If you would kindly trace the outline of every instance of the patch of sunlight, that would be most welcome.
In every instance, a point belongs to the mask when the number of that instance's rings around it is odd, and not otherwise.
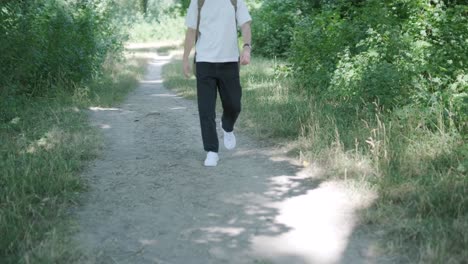
[[[270,209],[272,208],[265,207],[262,205],[250,204],[245,206],[245,214],[247,215],[254,216],[262,215],[266,215],[271,211]],[[261,216],[259,217],[262,218]]]
[[[171,56],[172,54],[173,58],[178,59],[182,59],[183,55],[183,51],[184,53],[183,49],[179,49],[171,51]]]
[[[270,95],[265,95],[263,96],[258,96],[257,99],[258,97],[257,101],[261,103],[269,103],[270,101]]]
[[[158,49],[150,47],[149,48],[145,48],[127,49],[124,54],[127,59],[145,59],[156,60],[158,61],[163,60],[167,61],[171,60],[174,56],[178,55],[178,52],[170,50],[165,51]]]
[[[169,47],[177,47],[181,45],[181,41],[159,41],[157,42],[147,42],[141,43],[129,42],[125,44],[125,49],[130,50],[152,49],[159,49]]]
[[[243,89],[248,90],[268,89],[274,86],[274,82],[270,81],[265,81],[249,80],[248,83]]]
[[[139,241],[142,245],[146,246],[150,245],[154,245],[158,244],[158,241],[156,240],[152,240],[142,239]]]
[[[61,130],[57,128],[53,128],[52,130],[44,134],[44,136],[37,140],[33,142],[26,148],[26,152],[31,154],[34,153],[40,149],[46,150],[49,151],[53,149],[62,142],[65,136],[64,132]]]
[[[229,236],[236,236],[240,234],[245,230],[244,228],[226,227],[210,227],[208,228],[202,228],[201,230],[205,232],[221,234]]]
[[[117,108],[111,108],[95,107],[89,107],[89,109],[96,112],[97,111],[121,111],[121,109]]]
[[[158,66],[162,66],[170,62],[172,58],[171,56],[160,56],[156,57],[154,61],[149,63],[151,65]]]
[[[377,196],[373,190],[361,184],[356,184],[351,188],[345,182],[324,182],[314,189],[307,191],[302,195],[287,198],[279,202],[272,202],[269,206],[277,209],[278,213],[274,220],[275,225],[288,227],[288,231],[270,235],[261,235],[251,238],[252,252],[268,259],[287,261],[290,256],[298,256],[307,263],[336,263],[340,261],[348,245],[349,239],[358,221],[357,211],[370,206]],[[291,190],[297,187],[297,176],[278,176],[271,179],[271,189],[264,194],[270,197],[279,197],[286,194]]]
[[[361,154],[356,151],[344,151],[340,144],[334,144],[321,152],[322,156],[327,157],[327,171],[324,171],[325,174],[334,178],[340,178],[344,179],[353,178],[365,178],[368,176],[374,176],[379,174],[375,169],[371,159],[367,156]],[[314,145],[324,143],[318,138],[311,138],[312,133],[306,136],[303,135],[299,137],[297,142],[290,144],[290,149],[299,149],[301,158],[302,162],[308,166],[312,165],[307,161],[313,160],[316,155],[313,151],[314,149]],[[322,129],[319,122],[315,122],[312,118],[306,125],[308,131],[315,131],[318,129]]]
[[[203,233],[202,234],[200,238],[194,240],[194,242],[202,244],[204,244],[212,242],[218,242],[222,241],[226,239],[226,237],[231,237],[233,238],[239,235],[246,230],[244,228],[228,227],[209,227],[207,228],[202,228],[199,230]]]
[[[271,181],[273,185],[265,194],[272,197],[277,196],[283,195],[289,192],[289,190],[293,189],[294,188],[299,187],[300,184],[301,183],[296,180],[300,178],[294,178],[296,181],[293,181],[291,177],[289,176],[278,176],[273,178],[272,177]]]
[[[161,79],[159,80],[143,80],[139,82],[142,84],[162,84],[163,82],[163,80]]]
[[[339,149],[333,149],[329,155],[332,166],[330,166],[333,171],[341,176],[345,179],[357,176],[366,178],[365,177],[373,175],[377,175],[378,173],[373,166],[371,160],[367,157],[359,155],[347,153]]]
[[[287,150],[283,148],[273,149],[274,150],[266,149],[252,149],[251,147],[247,146],[244,147],[240,146],[235,153],[231,154],[234,156],[239,156],[237,157],[245,156],[249,156],[260,157],[265,156],[270,157],[269,159],[273,161],[283,162],[288,163],[292,165],[296,165],[296,161],[292,159],[280,156],[287,152]]]
[[[273,103],[287,103],[292,99],[287,96],[280,94],[276,93],[271,96],[270,95],[269,101]]]
[[[133,51],[131,52],[126,52],[126,55],[127,59],[130,58],[147,59],[155,59],[158,57],[158,53],[156,52],[137,52]]]
[[[149,96],[156,97],[171,97],[180,98],[180,97],[174,94],[152,94]]]
[[[435,133],[426,131],[426,133],[422,133],[418,135],[418,140],[412,140],[407,146],[405,155],[411,159],[434,159],[441,155],[445,154],[449,154],[453,152],[453,148],[457,143],[456,138],[449,134],[445,133]]]
[[[274,68],[267,62],[262,62],[257,60],[253,60],[250,66],[246,68],[241,68],[243,74],[250,75],[252,75],[264,77],[273,76],[274,74]]]
[[[241,227],[206,227],[202,228],[193,228],[181,231],[181,238],[192,241],[199,244],[208,244],[214,242],[218,242],[226,240],[230,240],[235,238],[240,235],[246,231],[246,229]]]
[[[12,124],[14,124],[15,125],[19,123],[21,119],[18,117],[13,118],[9,123]]]
[[[108,129],[113,128],[109,125],[107,124],[101,124],[98,126],[102,129]]]
[[[188,108],[186,107],[174,107],[170,108],[170,110],[185,110]]]

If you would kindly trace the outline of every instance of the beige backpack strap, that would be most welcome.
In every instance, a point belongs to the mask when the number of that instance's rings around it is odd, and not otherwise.
[[[205,0],[197,0],[198,2],[197,7],[198,7],[197,24],[195,40],[195,45],[198,41],[198,39],[200,34],[199,30],[201,15],[201,10],[205,2]],[[197,54],[195,50],[194,59],[194,64],[196,61],[196,56]]]
[[[197,22],[196,35],[195,39],[195,43],[197,43],[200,33],[199,29],[200,25],[201,15],[201,10],[205,2],[205,0],[197,0],[198,2],[198,9]],[[236,16],[236,22],[237,20],[237,0],[230,0],[235,10]],[[196,54],[195,52],[195,56],[196,58]]]
[[[198,2],[198,7],[197,24],[196,35],[195,44],[198,40],[199,34],[200,34],[199,29],[201,17],[201,10],[205,2],[205,0],[197,0]]]

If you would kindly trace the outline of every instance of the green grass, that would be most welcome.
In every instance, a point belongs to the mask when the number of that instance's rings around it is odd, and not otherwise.
[[[323,104],[307,96],[288,74],[284,62],[267,59],[255,58],[250,66],[241,68],[243,91],[243,110],[238,128],[247,130],[261,138],[289,144],[292,148],[290,153],[308,163],[315,163],[327,169],[326,177],[342,179],[351,178],[370,183],[379,190],[379,197],[373,206],[363,214],[363,223],[384,231],[386,235],[381,244],[388,254],[396,254],[409,258],[411,263],[462,263],[468,259],[468,200],[466,196],[468,192],[468,148],[465,135],[459,133],[441,112],[437,120],[433,120],[422,108],[399,109],[393,113],[385,112],[377,106],[370,106],[368,111],[359,110],[349,111]],[[195,78],[187,80],[182,76],[180,59],[164,67],[165,86],[188,98],[196,98]]]
[[[137,85],[137,77],[143,73],[144,61],[130,60],[107,63],[104,75],[87,85],[76,87],[74,94],[68,94],[64,92],[56,92],[39,97],[20,96],[11,94],[2,95],[0,123],[0,263],[70,263],[77,254],[70,245],[67,237],[70,231],[67,218],[69,205],[73,205],[78,193],[86,187],[79,175],[85,164],[97,156],[100,148],[100,134],[89,125],[85,108],[92,105],[108,106],[122,101],[126,94]]]
[[[195,78],[186,79],[182,74],[182,63],[179,59],[173,62],[164,66],[163,71],[164,84],[169,88],[173,90],[177,93],[185,97],[185,98],[194,99],[196,98],[196,82]]]

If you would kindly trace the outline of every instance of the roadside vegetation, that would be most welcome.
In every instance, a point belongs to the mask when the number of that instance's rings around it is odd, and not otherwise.
[[[241,129],[248,129],[265,138],[290,142],[295,148],[292,152],[306,163],[326,168],[328,178],[365,180],[378,188],[378,200],[363,216],[363,224],[385,232],[381,240],[382,253],[400,255],[409,263],[464,263],[468,257],[468,178],[467,174],[468,164],[467,126],[468,116],[468,76],[466,70],[468,52],[466,43],[468,5],[461,1],[373,1],[317,1],[271,0],[267,1],[250,1],[253,17],[253,63],[241,71],[244,90]],[[181,63],[179,59],[164,69],[165,85],[188,97],[196,97],[194,79],[185,80],[181,74]]]
[[[88,1],[84,3],[73,1],[51,1],[3,1],[0,6],[0,197],[0,263],[70,263],[78,256],[71,245],[68,237],[70,233],[69,208],[76,203],[77,193],[86,189],[86,183],[78,176],[86,163],[98,156],[101,143],[99,132],[88,124],[87,108],[91,106],[107,107],[122,101],[128,93],[137,85],[139,76],[143,74],[146,61],[123,55],[122,42],[125,38],[111,16],[112,10],[106,1]]]
[[[384,231],[381,246],[384,253],[404,256],[408,263],[464,263],[468,257],[468,176],[468,147],[466,143],[468,126],[467,23],[468,6],[465,0],[397,0],[393,1],[361,0],[352,1],[248,0],[253,16],[253,63],[241,71],[244,90],[244,108],[240,126],[266,139],[290,143],[294,148],[291,152],[306,163],[326,168],[328,178],[353,179],[373,184],[378,190],[378,201],[364,214],[363,223]],[[130,41],[174,41],[183,39],[183,13],[189,0],[89,1],[61,0],[25,1],[5,0],[0,5],[0,263],[71,263],[77,255],[68,244],[67,208],[76,202],[76,194],[87,187],[78,176],[85,163],[99,154],[100,134],[88,124],[86,110],[91,106],[107,107],[122,101],[144,70],[145,59],[125,58],[123,43]],[[195,97],[195,79],[185,80],[182,75],[180,61],[175,61],[164,69],[165,85],[188,97]]]

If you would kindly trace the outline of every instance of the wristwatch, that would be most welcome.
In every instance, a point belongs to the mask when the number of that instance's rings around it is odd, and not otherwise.
[[[243,46],[244,49],[246,46],[249,47],[250,51],[252,49],[251,45],[249,43],[245,43]]]

